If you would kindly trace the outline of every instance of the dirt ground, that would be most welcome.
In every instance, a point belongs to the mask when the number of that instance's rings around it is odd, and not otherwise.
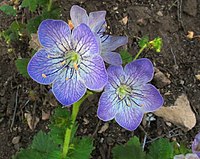
[[[166,137],[172,140],[185,141],[189,147],[195,135],[199,131],[200,116],[200,81],[194,76],[200,73],[200,38],[188,39],[186,36],[188,31],[193,31],[196,35],[200,35],[200,0],[111,0],[67,0],[59,0],[58,2],[62,8],[62,19],[66,21],[69,19],[69,10],[73,4],[77,4],[83,7],[89,12],[99,10],[107,10],[108,33],[119,35],[127,35],[129,39],[128,45],[124,47],[134,56],[139,49],[137,44],[138,38],[147,35],[152,39],[158,36],[162,38],[164,43],[161,52],[157,53],[150,51],[142,53],[141,57],[146,57],[151,59],[156,67],[166,75],[171,82],[170,84],[163,86],[159,84],[154,80],[153,82],[159,89],[165,100],[165,107],[173,104],[179,95],[183,93],[187,95],[192,109],[195,113],[197,120],[197,124],[192,130],[185,132],[178,126],[167,124],[162,118],[156,117],[156,120],[151,123],[150,127],[143,123],[135,132],[129,132],[122,128],[114,122],[108,122],[108,129],[104,132],[98,131],[106,124],[99,120],[96,115],[98,96],[93,96],[84,102],[81,108],[78,118],[79,124],[78,135],[92,135],[95,140],[95,145],[96,149],[92,152],[93,159],[112,159],[111,149],[115,144],[124,143],[133,135],[137,135],[143,143],[145,132],[147,132],[147,144],[159,137]],[[15,53],[9,53],[6,44],[0,40],[0,159],[8,159],[21,148],[27,146],[32,140],[34,134],[41,130],[48,130],[48,121],[41,120],[42,111],[52,111],[56,104],[54,99],[49,97],[48,92],[49,88],[38,84],[30,79],[23,78],[16,70],[14,62],[17,57],[29,57],[31,53],[28,49],[28,40],[25,40],[19,44],[16,44]],[[30,113],[41,118],[35,130],[30,130],[24,117],[24,113]],[[5,30],[14,19],[0,12],[0,31]],[[19,136],[20,140],[17,144],[13,144],[13,138]],[[122,19],[128,17],[128,21],[126,24]],[[38,100],[33,100],[31,94]]]

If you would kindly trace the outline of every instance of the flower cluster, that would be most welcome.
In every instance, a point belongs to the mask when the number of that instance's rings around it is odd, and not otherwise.
[[[47,85],[52,84],[52,91],[57,100],[64,106],[69,106],[78,101],[82,98],[88,89],[94,91],[100,91],[104,89],[99,101],[99,105],[97,114],[100,119],[107,121],[115,118],[118,124],[131,131],[136,129],[140,123],[144,113],[153,111],[159,108],[163,103],[163,99],[157,89],[152,85],[147,83],[153,78],[153,66],[151,62],[145,58],[134,61],[128,64],[123,69],[121,55],[114,51],[120,46],[125,45],[128,41],[127,37],[123,36],[113,36],[105,34],[106,26],[106,11],[98,11],[87,14],[86,10],[76,5],[73,5],[70,11],[71,21],[73,26],[73,30],[68,24],[61,20],[44,20],[40,25],[38,31],[39,42],[43,47],[33,56],[28,65],[28,73],[32,79],[41,84]],[[104,61],[110,65],[106,71],[106,69]]]

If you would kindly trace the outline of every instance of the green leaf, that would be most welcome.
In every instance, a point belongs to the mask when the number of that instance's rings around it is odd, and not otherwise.
[[[133,137],[124,145],[118,145],[114,147],[112,151],[113,155],[113,159],[145,159],[145,152],[142,151],[141,145],[138,138],[137,137]]]
[[[42,21],[43,20],[42,16],[38,16],[29,20],[28,21],[27,25],[26,25],[28,33],[31,34],[32,33],[36,33],[38,29],[38,27]]]
[[[160,139],[159,139],[152,143],[149,148],[148,159],[172,159],[173,157],[173,148],[172,143],[171,143],[166,139],[162,138]]]
[[[178,144],[177,142],[173,142],[174,154],[173,153],[174,157],[176,155],[183,154],[192,153],[191,149],[189,149],[185,146],[187,145],[183,143]]]
[[[12,158],[15,159],[28,159],[26,158],[31,159],[44,159],[42,155],[41,157],[41,154],[35,150],[31,149],[22,149]]]
[[[36,10],[37,6],[37,0],[23,0],[21,6],[21,7],[25,7],[29,8],[30,11],[33,12]]]
[[[51,119],[50,118],[51,124],[49,126],[50,130],[49,134],[56,144],[58,144],[62,145],[64,141],[65,134],[66,128],[70,126],[71,124],[70,114],[68,110],[67,112],[67,109],[59,107],[58,106],[55,110],[54,114]]]
[[[93,139],[89,137],[84,137],[80,138],[76,137],[74,142],[71,146],[71,148],[69,152],[68,157],[70,159],[89,159],[91,156],[92,150],[94,149],[93,144]]]
[[[27,71],[27,67],[28,63],[30,60],[31,59],[25,58],[21,59],[17,59],[15,62],[15,64],[19,73],[23,76],[25,77],[29,77],[29,75]]]
[[[13,6],[6,5],[2,5],[1,7],[0,5],[0,10],[4,12],[5,14],[9,15],[16,16],[16,11],[13,7]]]
[[[37,4],[42,7],[48,6],[47,5],[49,1],[50,0],[37,0]]]
[[[142,48],[148,45],[149,41],[149,40],[148,36],[145,36],[141,38],[138,43],[139,47]]]
[[[133,58],[131,54],[126,50],[121,50],[120,52],[123,64],[128,64],[126,63],[132,62]]]
[[[31,148],[38,151],[39,152],[43,152],[41,153],[47,154],[57,149],[58,149],[57,143],[56,145],[53,140],[52,140],[50,136],[41,131],[39,132],[35,135],[33,140],[32,143]]]

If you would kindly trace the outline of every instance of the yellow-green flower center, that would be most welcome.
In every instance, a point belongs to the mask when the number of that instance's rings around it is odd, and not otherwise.
[[[65,56],[65,60],[66,58],[65,62],[71,67],[75,68],[77,71],[78,67],[78,66],[81,62],[81,58],[79,54],[73,50],[68,52],[67,52]]]
[[[117,89],[117,93],[120,99],[123,99],[125,96],[130,94],[131,92],[131,88],[129,86],[125,85],[121,84],[123,85],[120,85]]]

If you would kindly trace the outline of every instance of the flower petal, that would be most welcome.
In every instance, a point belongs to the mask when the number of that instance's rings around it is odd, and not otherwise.
[[[80,76],[84,82],[84,83],[88,89],[93,90],[102,90],[105,85],[106,85],[108,78],[108,76],[106,70],[105,65],[101,56],[98,55],[96,56],[85,59],[82,60],[80,65],[79,68],[79,72]]]
[[[105,62],[111,65],[122,65],[122,59],[119,53],[113,52],[108,52],[101,54],[101,55]]]
[[[61,20],[44,20],[40,25],[38,31],[39,40],[42,46],[46,47],[47,48],[55,49],[55,51],[63,53],[67,51],[68,49],[69,51],[71,47],[70,45],[70,41],[71,31],[67,23]]]
[[[200,156],[200,131],[195,137],[195,138],[192,144],[192,152],[195,153],[199,158]]]
[[[124,79],[124,74],[123,67],[121,66],[116,66],[112,65],[110,66],[109,66],[107,70],[108,76],[108,81],[106,85],[104,90],[107,91],[116,91],[116,90],[120,85],[120,84]]]
[[[100,33],[101,32],[102,34],[102,31],[105,31],[106,23],[105,21],[106,11],[95,11],[97,12],[93,12],[89,13],[89,25],[92,31],[96,33]]]
[[[164,102],[163,98],[159,92],[154,86],[150,84],[148,84],[138,87],[133,87],[133,94],[132,92],[133,100],[140,106],[141,106],[144,112],[151,112],[156,110],[162,106]]]
[[[53,55],[57,58],[49,58],[50,53],[45,50],[46,49],[41,49],[33,56],[29,62],[27,69],[29,74],[32,79],[41,84],[51,84],[59,73],[60,71],[61,69],[62,71],[63,66],[62,64],[63,60],[62,56],[57,55],[59,56]]]
[[[103,92],[99,100],[98,106],[97,115],[101,120],[106,121],[112,120],[115,116],[119,109],[118,105],[116,103],[118,102],[118,98],[115,92]]]
[[[136,129],[139,125],[141,122],[143,117],[143,113],[141,109],[137,107],[132,106],[128,106],[123,103],[121,107],[121,110],[116,114],[115,119],[118,124],[124,128],[130,131],[132,131]],[[123,101],[124,103],[124,100]]]
[[[199,157],[195,154],[189,153],[185,155],[185,159],[199,159]]]
[[[130,63],[125,66],[124,70],[127,76],[126,83],[128,85],[141,85],[145,84],[150,81],[152,80],[154,71],[153,66],[153,65],[150,60],[146,58],[142,58],[134,61]]]
[[[59,75],[61,76],[58,76],[53,84],[52,89],[53,93],[56,98],[62,105],[67,106],[71,105],[76,102],[80,99],[82,98],[86,91],[86,88],[84,84],[79,80],[77,80],[77,75],[73,74],[75,75],[71,78],[70,79],[65,76],[67,76],[66,73],[68,72],[64,71]]]
[[[119,47],[124,45],[128,42],[128,38],[124,36],[117,36],[103,35],[105,36],[101,37],[101,52],[103,53],[113,51]]]
[[[74,46],[75,51],[80,54],[86,56],[89,54],[99,54],[99,47],[98,42],[94,34],[87,25],[83,24],[81,24],[73,30],[72,34],[74,42],[73,44]]]
[[[88,25],[89,21],[89,18],[87,14],[86,10],[81,7],[80,7],[77,5],[73,5],[71,8],[70,12],[70,16],[73,24],[75,28],[76,27],[80,24],[83,23],[87,25]]]

